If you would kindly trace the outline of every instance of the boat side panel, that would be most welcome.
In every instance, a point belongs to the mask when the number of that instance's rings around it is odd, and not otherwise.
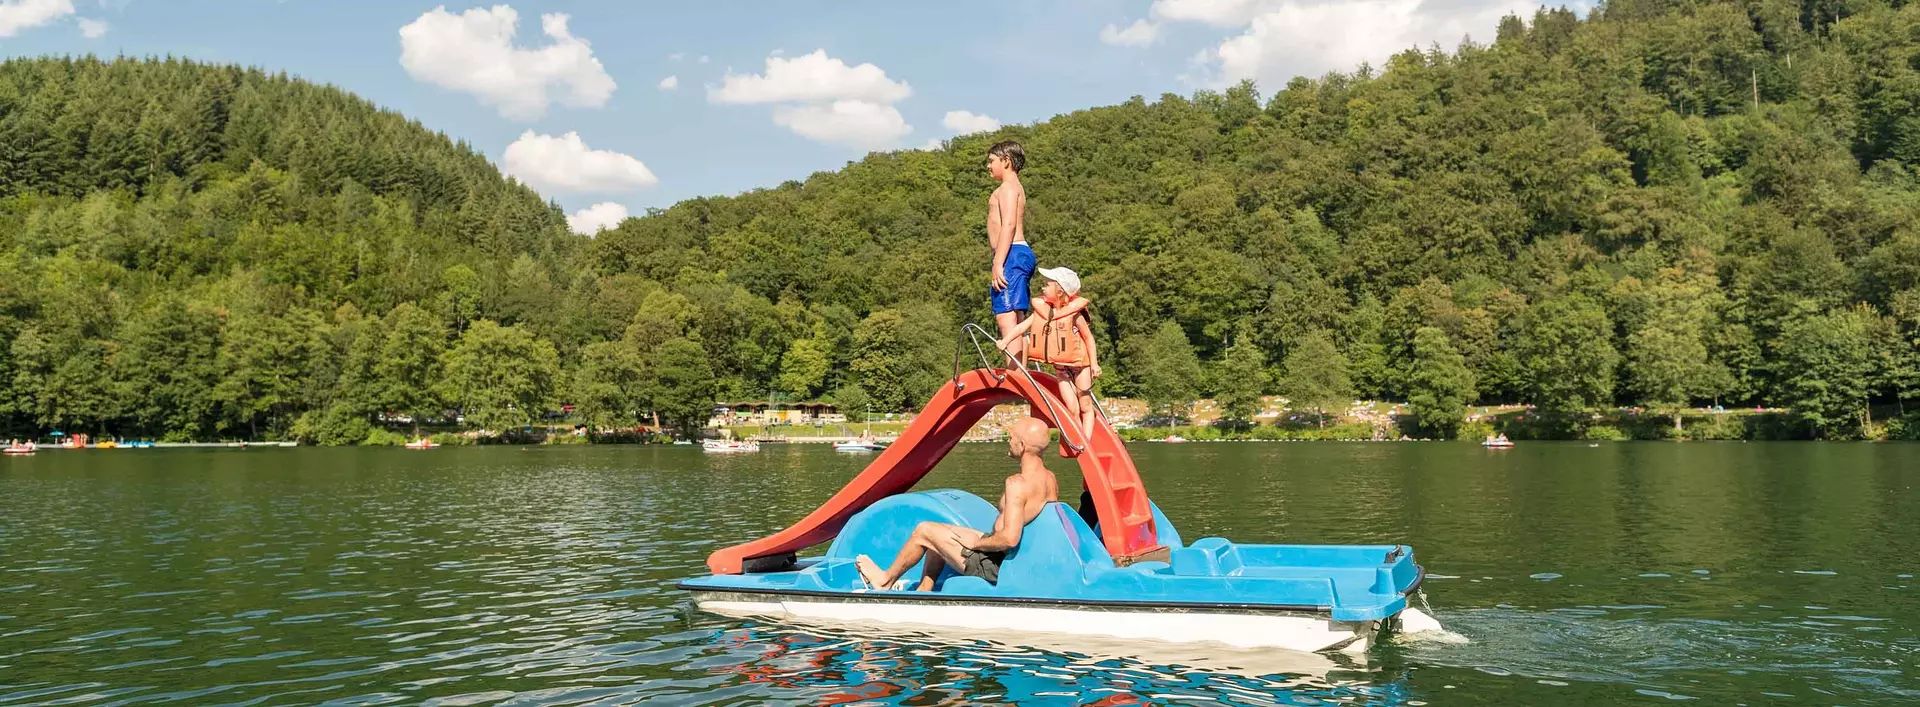
[[[694,599],[700,609],[719,613],[956,628],[978,631],[1048,633],[1183,642],[1213,642],[1241,648],[1274,648],[1311,652],[1337,648],[1371,636],[1374,624],[1333,621],[1321,616],[1286,614],[1247,614],[1165,611],[1120,611],[1092,608],[901,602],[861,600],[842,601],[766,595],[702,594]]]

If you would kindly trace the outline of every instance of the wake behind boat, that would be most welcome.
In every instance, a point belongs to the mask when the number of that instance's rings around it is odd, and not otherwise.
[[[1015,633],[1034,632],[1185,642],[1208,641],[1243,647],[1363,651],[1386,632],[1438,629],[1436,621],[1408,605],[1425,575],[1403,545],[1248,545],[1210,537],[1187,543],[1150,499],[1126,449],[1103,415],[1089,435],[1074,423],[1062,426],[1056,379],[1042,373],[985,367],[953,377],[894,444],[823,506],[779,534],[712,553],[707,562],[712,574],[681,581],[698,608],[716,613],[913,625]],[[962,490],[908,492],[995,404],[1028,401],[1035,416],[1059,429],[1063,454],[1076,460],[1087,483],[1082,505],[1094,524],[1064,504],[1051,502],[1025,527],[1019,541],[1001,563],[997,583],[945,571],[930,592],[866,587],[854,563],[857,556],[889,557],[921,522],[946,522],[990,532],[998,510],[989,502]],[[829,542],[823,556],[798,558],[798,551]]]

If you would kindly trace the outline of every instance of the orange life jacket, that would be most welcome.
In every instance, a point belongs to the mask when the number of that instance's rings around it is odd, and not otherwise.
[[[1084,366],[1089,364],[1088,352],[1079,332],[1079,316],[1084,310],[1071,315],[1055,316],[1055,306],[1041,298],[1032,302],[1033,315],[1043,319],[1029,328],[1026,334],[1026,356],[1030,359],[1056,365],[1073,366]]]

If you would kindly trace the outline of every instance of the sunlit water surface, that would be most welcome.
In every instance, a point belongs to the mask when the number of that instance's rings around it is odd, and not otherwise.
[[[1010,644],[985,636],[748,621],[695,613],[673,583],[700,570],[708,551],[772,531],[810,511],[871,459],[810,446],[768,446],[761,454],[711,457],[691,448],[88,450],[0,460],[0,704],[974,704],[1669,704],[1920,704],[1920,611],[1911,576],[1920,568],[1920,446],[1849,444],[1530,444],[1500,452],[1465,444],[1229,444],[1134,445],[1151,494],[1189,540],[1214,534],[1247,542],[1410,543],[1431,577],[1426,589],[1440,620],[1468,642],[1425,641],[1381,647],[1362,659],[1035,636]],[[990,492],[1010,467],[997,446],[963,445],[924,486]]]

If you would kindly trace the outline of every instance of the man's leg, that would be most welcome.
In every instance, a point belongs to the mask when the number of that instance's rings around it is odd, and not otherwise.
[[[883,570],[869,557],[862,555],[856,558],[856,567],[866,581],[875,588],[888,589],[931,550],[946,563],[958,568],[964,567],[962,541],[975,541],[985,534],[968,527],[929,522],[924,522],[915,528],[889,568]]]
[[[995,314],[995,321],[999,331],[999,335],[1002,340],[1006,340],[1011,332],[1022,320],[1027,313],[1025,309]],[[1009,342],[1009,345],[1006,350],[1016,361],[1024,361],[1025,337],[1020,337]],[[1012,364],[1008,367],[1012,367],[1018,364]]]

